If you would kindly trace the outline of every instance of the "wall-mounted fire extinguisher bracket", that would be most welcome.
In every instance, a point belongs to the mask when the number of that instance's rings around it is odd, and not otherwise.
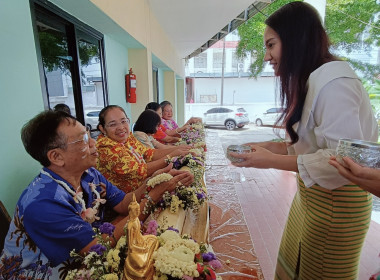
[[[125,77],[126,96],[126,101],[130,103],[136,103],[136,75],[132,73],[132,68],[129,69],[129,75],[128,73]]]

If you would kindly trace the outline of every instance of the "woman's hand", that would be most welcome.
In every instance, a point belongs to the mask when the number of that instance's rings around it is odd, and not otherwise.
[[[186,124],[181,127],[174,130],[178,133],[178,134],[189,129],[190,127],[190,125],[188,124]]]
[[[194,177],[192,173],[188,171],[182,170],[171,169],[169,173],[170,174],[174,177],[182,174],[186,174],[185,178],[181,179],[179,185],[182,185],[180,184],[187,186],[191,185],[194,181]]]
[[[266,142],[259,142],[255,143],[255,142],[243,144],[244,145],[252,147],[259,146],[266,149],[275,154],[279,154],[286,155],[288,154],[286,142],[264,141]]]
[[[163,193],[167,191],[170,192],[174,191],[178,185],[179,186],[183,185],[187,186],[193,183],[194,179],[193,175],[189,172],[185,171],[174,170],[169,172],[170,175],[170,173],[174,174],[174,177],[170,180],[157,185],[149,192],[150,195],[155,202],[159,201],[162,197]]]
[[[181,147],[177,149],[168,154],[169,157],[182,156],[184,156],[190,153],[190,151],[191,147]]]
[[[252,150],[251,153],[242,154],[234,153],[229,154],[234,157],[243,159],[243,162],[233,162],[232,164],[238,167],[246,167],[263,168],[261,169],[268,168],[272,168],[276,169],[289,171],[298,172],[297,156],[293,155],[281,154],[273,152],[268,149],[255,145],[250,145]]]
[[[197,117],[193,117],[189,119],[186,123],[187,124],[199,123],[199,122],[201,123],[202,122],[202,118]]]
[[[152,174],[151,177],[153,177],[160,174],[165,173],[170,173],[170,171],[173,167],[173,165],[171,162],[169,165],[161,169],[159,169]]]
[[[266,168],[271,168],[271,159],[273,158],[274,154],[268,150],[259,146],[251,145],[251,152],[242,154],[232,152],[228,154],[232,155],[230,156],[237,158],[245,160],[241,162],[232,162],[232,164],[238,167],[245,167]]]
[[[380,196],[380,170],[361,166],[348,157],[343,157],[344,164],[342,164],[336,160],[336,157],[331,157],[329,163],[330,164],[335,167],[342,176],[355,183],[362,187],[364,189],[372,193],[377,196]]]

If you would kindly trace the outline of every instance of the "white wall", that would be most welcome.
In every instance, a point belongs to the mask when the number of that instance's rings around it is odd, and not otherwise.
[[[250,103],[275,102],[275,77],[260,77],[257,79],[244,77],[246,78],[224,78],[224,105],[230,105],[238,103]],[[201,95],[217,95],[217,104],[220,104],[221,80],[221,78],[195,78],[194,83],[194,95],[195,99],[194,102],[197,103],[201,101]]]

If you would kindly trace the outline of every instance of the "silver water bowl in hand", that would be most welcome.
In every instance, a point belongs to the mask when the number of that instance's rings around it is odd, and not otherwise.
[[[227,147],[227,158],[232,162],[240,162],[244,161],[244,159],[232,157],[230,154],[232,152],[240,154],[246,153],[250,153],[251,151],[251,147],[246,145],[231,145]]]
[[[349,157],[362,166],[373,168],[380,169],[380,144],[374,142],[370,142],[362,140],[350,139],[340,139],[336,151],[336,157],[339,162],[345,165],[343,161],[342,162],[342,157]]]

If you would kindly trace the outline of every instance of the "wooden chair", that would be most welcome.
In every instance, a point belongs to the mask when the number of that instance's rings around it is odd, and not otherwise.
[[[8,232],[11,220],[11,218],[8,213],[2,202],[0,200],[0,254],[2,250],[3,250],[5,238]]]

